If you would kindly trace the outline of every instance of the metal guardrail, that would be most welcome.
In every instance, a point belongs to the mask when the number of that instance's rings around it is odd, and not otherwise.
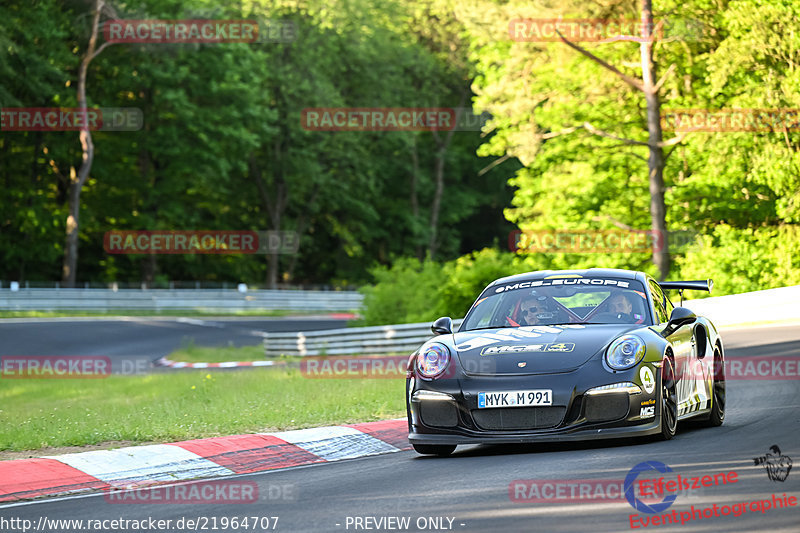
[[[729,327],[746,323],[769,322],[778,322],[790,320],[800,320],[800,285],[793,286],[694,300],[684,302],[684,306],[691,309],[697,313],[707,317],[718,327]]]
[[[433,336],[430,322],[408,324],[299,332],[274,332],[264,333],[264,346],[266,357],[272,357],[283,355],[306,356],[331,355],[411,353]],[[462,319],[453,320],[454,329],[461,325]]]
[[[237,289],[241,282],[218,281],[154,280],[149,282],[138,281],[134,282],[118,281],[102,282],[96,281],[88,282],[77,282],[74,288],[85,289],[100,289],[121,290],[125,289],[146,290],[166,289],[171,290],[222,290]],[[248,290],[281,290],[356,291],[359,286],[335,284],[299,284],[279,283],[271,287],[263,284],[253,283],[246,283]],[[34,281],[28,280],[22,281],[6,280],[0,279],[0,289],[17,288],[14,290],[33,289],[52,289],[56,290],[70,288],[62,285],[60,281]]]
[[[40,311],[59,310],[146,310],[150,311],[171,310],[244,311],[273,310],[304,311],[350,311],[360,309],[363,301],[363,295],[353,291],[250,290],[245,292],[234,290],[177,290],[159,289],[147,290],[125,289],[116,290],[106,289],[22,289],[15,291],[0,288],[0,310]]]

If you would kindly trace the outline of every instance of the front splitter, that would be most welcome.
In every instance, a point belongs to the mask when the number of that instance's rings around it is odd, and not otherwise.
[[[408,437],[410,444],[447,445],[488,444],[511,444],[545,442],[586,441],[604,439],[640,437],[658,434],[661,429],[660,419],[658,417],[650,424],[642,426],[580,430],[569,432],[531,433],[523,434],[517,433],[513,435],[493,433],[474,435],[443,434],[410,432]]]

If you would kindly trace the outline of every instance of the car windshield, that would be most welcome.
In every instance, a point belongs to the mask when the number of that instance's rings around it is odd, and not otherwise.
[[[644,287],[638,281],[601,278],[563,278],[561,279],[532,280],[489,287],[468,313],[461,331],[481,329],[563,324],[652,324]]]

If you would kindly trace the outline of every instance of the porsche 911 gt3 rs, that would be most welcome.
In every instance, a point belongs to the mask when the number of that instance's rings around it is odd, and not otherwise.
[[[674,436],[678,422],[693,417],[713,427],[722,424],[725,414],[724,351],[721,336],[711,321],[683,307],[675,307],[664,291],[686,289],[712,291],[712,280],[658,283],[646,273],[611,269],[592,269],[568,271],[539,271],[498,279],[484,289],[454,333],[450,317],[439,318],[431,327],[436,336],[424,344],[410,357],[405,388],[410,442],[419,454],[449,455],[458,444],[515,443],[657,435],[666,440]]]

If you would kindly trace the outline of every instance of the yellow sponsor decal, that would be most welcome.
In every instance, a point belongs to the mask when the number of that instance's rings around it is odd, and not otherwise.
[[[569,352],[573,351],[575,345],[572,343],[557,343],[553,344],[548,344],[546,351],[553,352]]]

